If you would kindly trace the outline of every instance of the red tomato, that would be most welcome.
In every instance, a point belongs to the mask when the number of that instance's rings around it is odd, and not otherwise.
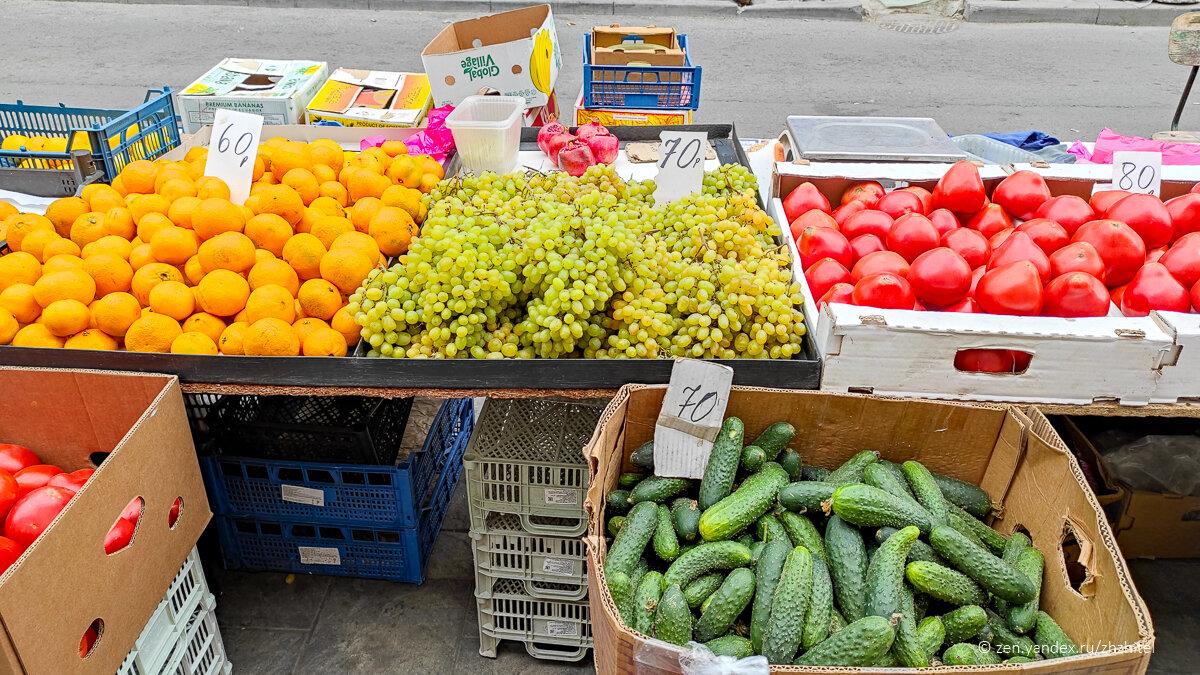
[[[23,446],[4,443],[0,443],[0,469],[14,474],[24,468],[30,466],[36,465],[41,463],[40,458],[34,453]]]
[[[849,242],[844,235],[835,229],[824,227],[816,227],[810,226],[803,229],[796,240],[797,250],[801,259],[801,267],[806,270],[814,263],[822,258],[828,257],[833,258],[848,268],[853,264],[853,254]]]
[[[833,211],[832,216],[839,227],[843,226],[846,220],[856,213],[860,212],[868,208],[864,202],[855,200],[842,205]]]
[[[170,508],[168,516],[168,523],[169,527],[173,528],[178,520],[182,506],[182,497],[177,497],[173,502]]]
[[[63,488],[45,486],[33,490],[16,501],[9,512],[5,522],[4,535],[26,549],[32,544],[67,505],[74,496],[72,492]]]
[[[971,276],[971,269],[968,263],[957,253],[950,248],[940,247],[924,252],[912,262],[906,278],[912,286],[915,296],[923,303],[940,307],[954,304],[965,297],[970,288]]]
[[[1031,357],[1028,353],[1019,351],[998,349],[967,349],[956,352],[954,365],[957,370],[969,372],[1000,373],[1017,373],[1024,372],[1028,367]]]
[[[981,265],[973,270],[970,288],[968,292],[968,297],[974,299],[979,280],[988,270],[987,265]]]
[[[1146,262],[1160,262],[1160,260],[1168,250],[1166,246],[1162,246],[1148,251],[1147,253]]]
[[[110,555],[128,546],[136,529],[134,524],[123,518],[118,518],[106,536],[104,542],[104,549],[106,554]]]
[[[908,186],[899,190],[911,192],[919,197],[922,204],[922,213],[927,214],[932,210],[932,196],[930,192],[924,188],[917,186]]]
[[[817,209],[813,209],[799,216],[791,222],[790,227],[793,237],[797,237],[806,227],[821,227],[839,230],[840,226],[830,215]]]
[[[848,283],[839,283],[827,290],[825,294],[821,296],[817,304],[818,310],[826,304],[835,303],[853,304],[853,292],[854,286]]]
[[[935,209],[930,213],[928,217],[938,232],[940,237],[944,237],[948,233],[961,227],[955,215],[947,209]]]
[[[989,246],[993,251],[1001,246],[1015,230],[1015,228],[1005,228],[1005,229],[998,231],[989,238]]]
[[[15,502],[21,495],[18,484],[12,474],[6,471],[0,470],[0,518],[4,517]]]
[[[975,213],[982,209],[986,203],[986,194],[984,185],[975,165],[967,161],[959,161],[952,166],[937,183],[932,194],[932,208],[937,209],[945,209],[958,213]]]
[[[66,488],[74,492],[78,492],[92,475],[95,470],[90,468],[78,470],[70,473],[61,473],[52,477],[47,484],[53,486]]]
[[[13,564],[17,561],[23,552],[24,548],[9,538],[0,536],[0,576]]]
[[[1042,284],[1048,283],[1051,278],[1051,266],[1048,258],[1027,233],[1015,230],[999,247],[994,250],[988,264],[989,270],[1020,260],[1030,261],[1037,268]]]
[[[991,197],[992,202],[1000,205],[1007,213],[1024,220],[1032,219],[1038,208],[1051,198],[1051,193],[1044,179],[1040,175],[1028,170],[1022,170],[1007,176],[994,190]]]
[[[888,234],[886,242],[888,249],[901,255],[906,261],[911,262],[922,253],[938,246],[940,235],[928,218],[917,213],[910,213],[897,218]]]
[[[835,259],[826,257],[816,261],[804,273],[813,297],[820,298],[833,286],[840,283],[850,283],[850,274],[847,268]]]
[[[1098,218],[1102,218],[1105,211],[1116,202],[1133,193],[1122,190],[1106,190],[1093,193],[1089,201],[1089,205],[1097,215]]]
[[[811,182],[805,182],[793,189],[783,200],[783,206],[785,215],[790,223],[802,214],[813,209],[818,209],[828,214],[830,210],[829,202]]]
[[[911,285],[902,277],[888,272],[881,272],[861,278],[855,285],[852,294],[853,303],[857,305],[888,309],[912,309],[916,301]]]
[[[1082,272],[1072,272],[1055,278],[1045,288],[1045,301],[1041,313],[1046,316],[1071,317],[1107,316],[1110,305],[1110,296],[1103,283],[1092,275]]]
[[[847,238],[854,239],[869,234],[875,235],[882,241],[886,240],[889,231],[893,224],[894,220],[891,216],[881,211],[868,209],[852,215],[846,221],[840,229]]]
[[[1084,272],[1104,282],[1105,276],[1105,264],[1093,246],[1084,240],[1068,244],[1049,256],[1052,277],[1058,277],[1071,272]]]
[[[92,648],[94,645],[98,635],[95,629],[90,627],[85,630],[84,636],[81,639],[79,647],[79,654],[80,658],[84,658],[90,653]]]
[[[1104,218],[1123,222],[1130,226],[1142,239],[1146,248],[1150,249],[1165,245],[1172,241],[1173,228],[1171,217],[1165,205],[1155,195],[1143,194],[1132,194],[1118,201],[1109,207],[1104,213]]]
[[[24,468],[13,475],[18,485],[19,493],[22,497],[32,490],[47,485],[54,476],[63,473],[60,468],[52,465],[40,464]]]
[[[1053,197],[1041,205],[1034,214],[1034,218],[1045,218],[1055,221],[1067,231],[1068,235],[1072,235],[1083,223],[1096,219],[1097,215],[1084,199],[1074,195],[1063,195],[1061,196]]]
[[[972,269],[979,267],[985,264],[990,256],[991,249],[987,239],[979,231],[963,228],[959,228],[946,233],[941,240],[941,245],[953,250],[965,259]]]
[[[1188,233],[1200,231],[1200,195],[1193,192],[1166,201],[1165,204],[1173,226],[1173,237],[1176,241]]]
[[[978,231],[989,239],[996,233],[1008,228],[1012,228],[1012,221],[1002,207],[997,204],[988,204],[971,218],[966,227]]]
[[[841,204],[844,205],[854,201],[862,202],[869,208],[873,208],[878,201],[885,193],[885,191],[881,184],[875,181],[865,181],[855,183],[845,190],[841,197]]]
[[[894,218],[898,218],[903,215],[910,212],[923,213],[924,204],[919,196],[909,191],[895,190],[883,196],[876,205],[876,208]]]
[[[969,297],[965,297],[958,302],[941,308],[942,312],[967,313],[983,313],[974,298]]]
[[[909,263],[897,253],[890,251],[882,251],[866,255],[855,264],[851,271],[851,283],[857,284],[863,277],[882,272],[889,272],[905,278],[909,270]]]
[[[1120,308],[1122,302],[1122,298],[1127,287],[1128,287],[1128,283],[1111,289],[1109,293],[1112,303]]]
[[[1200,233],[1190,233],[1178,239],[1159,260],[1181,284],[1190,288],[1200,281]]]
[[[856,262],[870,253],[887,250],[884,244],[876,235],[870,234],[866,234],[858,237],[850,241],[854,261]]]
[[[1061,225],[1051,220],[1042,218],[1027,220],[1015,229],[1028,234],[1035,244],[1048,256],[1070,243],[1070,235]]]
[[[1191,309],[1191,299],[1188,290],[1173,277],[1165,266],[1160,263],[1147,263],[1135,275],[1126,288],[1121,298],[1120,309],[1127,316],[1146,316],[1152,310],[1187,312]]]
[[[1073,242],[1085,241],[1093,246],[1105,264],[1105,283],[1111,288],[1129,282],[1144,262],[1146,254],[1145,246],[1139,235],[1123,222],[1109,220],[1096,220],[1083,224],[1072,237]]]
[[[120,517],[128,521],[136,526],[142,511],[142,501],[138,498],[134,498],[127,506]]]
[[[986,313],[1031,316],[1038,315],[1041,311],[1044,300],[1044,291],[1038,269],[1033,263],[1027,260],[1018,260],[1001,266],[989,269],[979,280],[974,297]]]

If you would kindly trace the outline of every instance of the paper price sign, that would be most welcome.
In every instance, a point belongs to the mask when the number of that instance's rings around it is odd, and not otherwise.
[[[1113,153],[1112,165],[1113,169],[1112,189],[1160,196],[1162,156],[1159,152],[1130,151],[1118,151]]]
[[[693,359],[676,359],[670,380],[656,424],[654,439],[654,473],[659,477],[702,478],[715,440],[724,421],[734,371],[727,366]]]
[[[699,193],[702,189],[705,156],[707,151],[707,132],[662,131],[660,135],[661,142],[659,150],[658,172],[654,180],[656,185],[654,197],[657,204],[673,201],[693,193]]]
[[[219,178],[227,184],[230,190],[230,202],[241,206],[248,198],[260,136],[264,120],[262,116],[223,109],[218,109],[215,114],[204,175]]]

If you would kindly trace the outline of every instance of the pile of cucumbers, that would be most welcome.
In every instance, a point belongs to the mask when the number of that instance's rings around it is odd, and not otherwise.
[[[800,454],[787,447],[796,432],[788,422],[771,425],[752,444],[743,446],[744,423],[732,416],[724,421],[701,481],[653,476],[653,444],[640,446],[630,459],[642,472],[622,474],[618,490],[607,495],[607,530],[612,539],[604,565],[605,580],[624,623],[639,632],[674,644],[703,643],[716,654],[744,657],[762,653],[773,664],[898,667],[1016,663],[1078,654],[1079,648],[1038,604],[1045,560],[1024,532],[1005,537],[981,521],[992,508],[987,494],[977,486],[933,473],[916,461],[893,464],[872,451],[861,451],[833,471],[803,463]]]

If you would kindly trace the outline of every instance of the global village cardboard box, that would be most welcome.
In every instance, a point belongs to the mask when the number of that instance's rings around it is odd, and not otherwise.
[[[550,5],[545,4],[453,23],[447,26],[422,51],[422,60],[432,88],[433,106],[457,105],[466,97],[477,93],[484,88],[494,89],[502,95],[524,97],[528,108],[545,105],[554,88],[562,63],[562,55],[556,33]]]
[[[303,124],[305,108],[325,81],[329,72],[325,62],[264,60],[240,58],[226,58],[178,95],[177,102],[182,115],[184,133],[196,133],[203,125],[212,124],[216,110],[224,108],[263,116],[265,125]]]
[[[591,122],[597,122],[605,126],[657,126],[684,125],[692,123],[692,109],[611,109],[585,108],[583,102],[583,91],[582,86],[574,106],[574,127]]]
[[[397,127],[406,128],[419,126],[430,106],[431,98],[428,77],[423,73],[408,73],[337,68],[306,107],[309,124],[319,121],[334,121],[344,126],[359,127]]]

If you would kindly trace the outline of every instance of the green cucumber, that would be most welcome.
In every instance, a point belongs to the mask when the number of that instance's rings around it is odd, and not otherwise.
[[[1027,548],[1032,547],[1032,541],[1025,533],[1017,531],[1006,542],[1001,552],[992,551],[996,554],[1000,556],[1003,561],[1015,567],[1017,561],[1021,553]],[[998,599],[996,603],[997,611],[1002,615],[1007,615],[1008,611],[1008,603],[1002,599]]]
[[[786,449],[778,456],[778,462],[787,473],[790,481],[800,481],[802,478],[804,466],[801,455],[793,449]]]
[[[815,556],[824,558],[826,554],[824,543],[820,534],[809,518],[804,515],[789,511],[783,511],[778,518],[794,546],[804,546]]]
[[[1028,547],[1020,553],[1015,566],[1029,577],[1035,588],[1034,598],[1027,603],[1008,606],[1007,618],[1010,629],[1019,634],[1025,634],[1034,629],[1036,621],[1036,613],[1039,606],[1044,566],[1044,556],[1039,550],[1033,547]]]
[[[631,506],[628,500],[630,494],[628,490],[619,489],[609,493],[606,499],[606,511],[610,516],[627,514]]]
[[[907,480],[899,465],[887,460],[880,459],[876,464],[889,471],[902,486],[908,497],[915,498],[908,486]]]
[[[648,560],[644,557],[639,557],[633,569],[629,574],[631,582],[631,586],[636,590],[645,574],[647,574],[649,570],[649,565]]]
[[[1027,657],[1017,656],[1013,656],[1003,662],[1005,664],[1014,664],[1031,663],[1035,662],[1035,659]]]
[[[936,563],[945,566],[947,563],[926,543],[922,540],[918,539],[910,550],[908,560],[909,562],[920,561],[926,561]],[[877,543],[881,543],[897,531],[897,528],[886,526],[877,529],[873,540]]]
[[[618,480],[618,485],[620,489],[627,490],[631,490],[647,476],[641,472],[627,472],[621,474]]]
[[[914,590],[914,603],[916,611],[916,620],[919,622],[924,618],[931,600],[931,596],[917,590]]]
[[[1057,658],[1075,655],[1081,653],[1078,647],[1048,613],[1038,610],[1036,614],[1034,635],[1041,655],[1045,658]]]
[[[634,450],[629,459],[634,466],[651,471],[654,469],[654,458],[653,441],[648,441]]]
[[[830,474],[826,481],[839,486],[862,482],[865,468],[867,465],[878,461],[879,457],[876,451],[861,451],[849,459]]]
[[[759,470],[767,460],[766,454],[761,447],[750,445],[742,449],[740,459],[740,465],[742,469],[748,473],[753,473]]]
[[[693,630],[693,639],[698,642],[706,642],[725,634],[733,625],[738,616],[742,613],[753,597],[755,589],[755,580],[753,572],[746,568],[732,570],[723,583],[707,601],[708,605],[703,611]]]
[[[976,666],[993,665],[1001,663],[1001,658],[993,652],[984,649],[978,645],[966,643],[956,643],[944,651],[942,659],[945,665],[952,666],[961,665]]]
[[[753,535],[746,531],[742,529],[742,534],[735,540],[748,548],[752,544],[754,543],[755,539]]]
[[[890,526],[900,528],[908,526],[916,526],[922,534],[928,532],[933,528],[928,512],[920,506],[875,487],[859,483],[839,487],[832,496],[832,511],[849,523],[867,527]]]
[[[656,571],[650,571],[645,574],[638,586],[634,596],[634,617],[633,628],[646,635],[650,635],[656,611],[662,592],[662,575]]]
[[[658,604],[652,629],[654,637],[679,646],[685,646],[692,638],[693,617],[689,607],[678,584],[671,584],[666,587]]]
[[[755,653],[761,653],[763,636],[768,622],[775,589],[777,585],[787,557],[793,547],[787,540],[775,540],[767,543],[755,566],[756,576],[756,590],[751,612],[750,637]]]
[[[828,637],[833,606],[833,593],[831,580],[826,562],[822,555],[812,555],[812,582],[808,606],[805,617],[801,643],[803,649],[808,650]]]
[[[729,495],[733,486],[741,454],[744,429],[742,421],[735,417],[729,417],[724,422],[715,440],[700,484],[698,501],[701,510],[707,510]]]
[[[825,539],[826,555],[837,603],[848,621],[852,622],[865,617],[865,597],[867,560],[866,549],[861,533],[836,515],[829,518],[826,528]]]
[[[812,555],[803,547],[795,547],[787,556],[779,581],[775,588],[770,615],[764,635],[762,653],[771,663],[788,664],[792,662],[802,641],[804,622],[812,586]]]
[[[983,629],[987,622],[987,616],[982,606],[974,605],[965,605],[944,614],[941,618],[945,629],[945,644],[952,644],[967,641],[975,636]]]
[[[901,667],[901,665],[894,654],[895,642],[893,642],[893,650],[885,654],[879,659],[872,664],[872,668],[892,668]]]
[[[770,541],[774,539],[782,538],[789,541],[788,533],[775,515],[767,513],[758,519],[755,529],[756,535],[760,543]]]
[[[890,650],[895,638],[895,632],[888,620],[881,617],[868,616],[851,623],[816,646],[794,661],[795,665],[816,666],[867,667],[874,664]]]
[[[698,536],[698,526],[701,513],[696,500],[685,497],[681,497],[674,500],[671,505],[671,513],[674,527],[679,538],[685,541],[695,541]]]
[[[793,480],[799,480],[815,482],[825,482],[831,473],[829,469],[818,466],[806,464],[802,466],[801,477]],[[780,463],[784,464],[781,458]]]
[[[945,627],[940,617],[930,616],[921,620],[917,627],[917,640],[927,657],[931,657],[939,652],[945,640]]]
[[[837,487],[829,483],[810,481],[788,483],[778,491],[778,502],[786,509],[800,513],[811,512],[820,512],[822,502],[829,500],[832,496]]]
[[[962,513],[962,518],[949,513],[944,523],[954,529],[977,545],[991,550],[977,534],[975,528],[966,521],[972,518],[956,507],[955,508]]]
[[[930,512],[934,525],[946,523],[948,503],[942,494],[930,471],[922,464],[912,460],[902,463],[901,468],[917,501]]]
[[[702,602],[699,608],[700,613],[702,614],[706,612],[715,594],[715,592]],[[693,628],[694,630],[694,623]]]
[[[934,473],[933,478],[941,490],[944,497],[952,504],[964,509],[974,517],[982,519],[991,511],[991,501],[987,493],[981,488],[973,484],[940,474]]]
[[[967,575],[945,566],[923,561],[908,562],[905,572],[906,578],[913,587],[931,596],[956,605],[984,605],[987,601],[989,595]]]
[[[628,575],[636,564],[653,535],[657,525],[658,505],[652,502],[644,502],[633,507],[630,511],[625,523],[617,534],[609,550],[605,563],[605,574],[610,575],[616,572],[624,572]]]
[[[947,509],[947,515],[972,530],[975,534],[994,555],[1001,555],[1008,538],[961,509]]]
[[[615,606],[622,621],[628,626],[634,626],[634,591],[628,573],[618,571],[611,574],[606,574],[606,581]]]
[[[1016,634],[1009,629],[1004,618],[989,610],[985,610],[988,616],[987,623],[978,636],[981,642],[988,642],[991,650],[1003,656],[1019,656],[1032,657],[1036,654],[1038,647],[1030,638]]]
[[[847,621],[835,607],[831,617],[829,634],[831,635],[838,632],[847,626]]]
[[[916,527],[909,526],[900,530],[884,542],[869,563],[866,575],[866,599],[865,614],[890,618],[903,609],[903,599],[905,562],[913,541],[917,539],[920,533]]]
[[[902,590],[901,610],[897,618],[896,635],[891,651],[901,666],[916,668],[921,668],[930,666],[927,654],[918,638],[917,629],[916,612],[912,593],[909,588],[903,586]]]
[[[753,543],[748,547],[751,552],[751,566],[756,565],[765,547],[767,542],[763,541],[758,541]]]
[[[916,500],[909,489],[907,483],[902,479],[898,479],[881,461],[864,467],[863,483],[879,488],[897,497],[910,501],[915,504]]]
[[[634,504],[648,501],[662,503],[690,489],[693,484],[691,480],[683,478],[662,478],[655,476],[650,476],[641,481],[629,494],[629,503]]]
[[[760,471],[747,477],[737,490],[704,510],[699,521],[700,536],[707,541],[717,541],[727,539],[748,527],[769,510],[776,500],[779,491],[787,482],[787,475],[779,465],[773,462],[767,462]],[[702,498],[699,505],[704,509],[704,503]]]
[[[658,521],[652,539],[652,545],[656,555],[665,562],[670,563],[680,556],[678,537],[674,528],[670,508],[664,504],[658,504]]]
[[[739,659],[751,657],[755,653],[752,648],[750,640],[739,635],[734,635],[730,634],[709,641],[703,644],[715,655],[720,656],[730,656]]]
[[[712,595],[723,582],[726,575],[720,572],[713,572],[699,577],[684,587],[683,593],[690,609],[698,609],[708,597]]]
[[[680,555],[682,555],[688,551],[693,549],[700,545],[701,542],[690,542],[688,543],[684,543],[680,545]]]
[[[664,581],[666,585],[679,585],[683,587],[704,574],[717,570],[725,570],[748,566],[752,558],[748,547],[737,542],[729,541],[721,541],[702,544],[682,555],[673,562],[666,571]]]
[[[1028,577],[1015,567],[994,556],[986,549],[978,546],[949,526],[938,526],[930,533],[929,540],[932,547],[955,568],[962,572],[992,594],[1009,602],[1018,603],[1028,602],[1034,598],[1036,590]]]
[[[626,516],[614,516],[608,520],[606,531],[610,537],[615,537],[620,530],[626,520]]]
[[[766,428],[754,441],[752,445],[761,448],[769,459],[776,460],[795,436],[795,428],[788,422],[777,422]]]

